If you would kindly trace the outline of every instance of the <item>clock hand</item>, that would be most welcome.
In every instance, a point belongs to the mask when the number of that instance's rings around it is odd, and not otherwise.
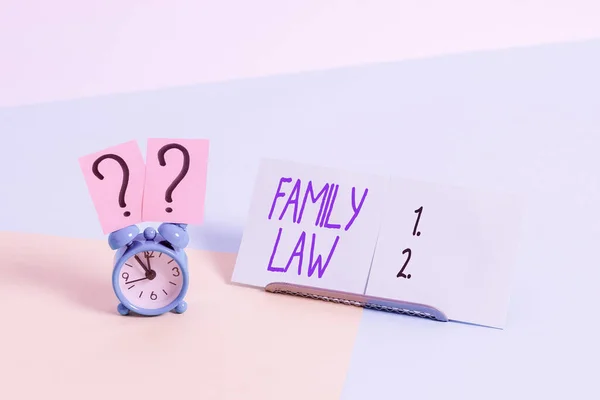
[[[149,255],[145,255],[146,260],[148,265],[148,270],[152,270],[150,262],[150,257]]]
[[[149,279],[146,277],[138,279],[132,281],[128,281],[124,283],[126,284],[129,284],[134,283],[139,281]]]
[[[149,270],[144,264],[141,260],[138,255],[133,256],[135,257],[135,258],[142,267],[144,270],[144,271],[148,272]]]

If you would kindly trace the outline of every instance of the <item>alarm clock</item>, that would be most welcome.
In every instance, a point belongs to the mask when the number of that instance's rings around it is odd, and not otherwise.
[[[159,226],[158,231],[151,227],[146,228],[141,234],[139,228],[134,224],[111,233],[108,238],[110,248],[116,251],[113,264],[112,285],[119,302],[117,309],[121,315],[127,315],[131,312],[144,316],[156,316],[172,311],[179,314],[185,312],[187,308],[187,304],[184,300],[189,285],[188,259],[184,249],[190,241],[185,224],[164,223]]]

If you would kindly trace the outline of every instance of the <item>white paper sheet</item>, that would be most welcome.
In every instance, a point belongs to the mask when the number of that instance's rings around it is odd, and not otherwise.
[[[518,242],[520,212],[518,198],[503,194],[469,190],[450,186],[419,182],[393,177],[390,182],[383,219],[366,292],[367,295],[407,301],[433,306],[445,313],[449,319],[496,327],[504,326],[508,305],[511,274]]]

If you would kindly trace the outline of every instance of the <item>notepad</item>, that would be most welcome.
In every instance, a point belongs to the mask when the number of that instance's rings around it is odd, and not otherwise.
[[[521,214],[519,196],[412,180],[404,177],[371,174],[280,160],[266,159],[261,161],[247,221],[232,278],[234,282],[264,288],[275,286],[288,288],[281,291],[322,299],[428,317],[432,319],[457,321],[502,328],[506,320],[512,269],[515,262]]]

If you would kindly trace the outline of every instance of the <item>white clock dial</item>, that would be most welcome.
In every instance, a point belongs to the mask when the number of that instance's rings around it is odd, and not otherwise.
[[[123,296],[132,304],[143,309],[159,309],[172,303],[179,295],[183,287],[183,273],[179,264],[167,254],[157,251],[138,252],[122,264],[119,273],[119,286]]]

